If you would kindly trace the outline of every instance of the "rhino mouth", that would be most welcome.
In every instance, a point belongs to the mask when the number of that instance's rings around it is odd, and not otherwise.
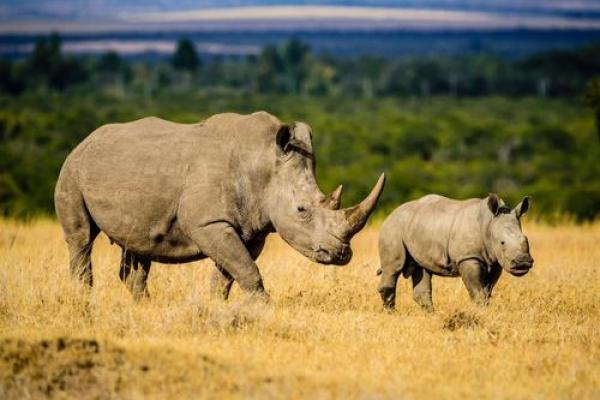
[[[339,265],[340,266],[345,265],[349,263],[352,257],[352,250],[348,244],[343,244],[340,248],[333,251],[328,249],[322,248],[318,248],[314,253],[312,259],[316,262],[323,264]]]
[[[510,270],[510,273],[515,276],[519,277],[524,275],[528,273],[531,268],[532,268],[533,264],[528,262],[520,262],[522,263],[517,263],[512,266]]]

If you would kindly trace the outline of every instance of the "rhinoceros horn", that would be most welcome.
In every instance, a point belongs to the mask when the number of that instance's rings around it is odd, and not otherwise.
[[[330,195],[324,198],[321,202],[322,207],[332,210],[337,210],[340,208],[341,202],[341,197],[343,186],[339,185]]]
[[[380,196],[383,190],[385,182],[385,174],[382,173],[369,195],[361,202],[355,206],[337,211],[341,219],[339,235],[343,239],[348,240],[356,233],[362,229],[366,223],[368,218],[373,211]]]

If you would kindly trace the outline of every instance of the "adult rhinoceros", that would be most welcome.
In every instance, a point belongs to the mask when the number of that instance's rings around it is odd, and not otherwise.
[[[343,265],[350,261],[352,254],[348,241],[365,225],[383,189],[385,177],[381,177],[367,198],[354,207],[339,210],[341,187],[330,196],[325,196],[317,187],[310,126],[299,122],[287,125],[265,111],[249,115],[219,114],[197,124],[180,124],[152,117],[127,123],[106,125],[97,129],[72,151],[64,163],[55,189],[55,207],[69,247],[71,274],[88,285],[92,285],[91,249],[94,239],[102,231],[123,249],[120,275],[136,297],[144,293],[151,262],[182,263],[209,257],[217,264],[212,289],[226,299],[234,279],[247,292],[265,296],[261,275],[254,261],[262,250],[266,235],[276,230],[285,241],[305,256],[319,263]]]

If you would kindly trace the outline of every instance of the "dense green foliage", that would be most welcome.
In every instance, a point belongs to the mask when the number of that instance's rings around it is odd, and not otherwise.
[[[383,208],[387,208],[426,193],[433,192],[459,197],[482,196],[494,190],[514,203],[520,195],[532,194],[537,211],[542,213],[565,212],[576,214],[581,218],[593,218],[600,210],[600,144],[596,135],[591,112],[573,100],[487,98],[483,99],[457,99],[441,97],[425,100],[402,100],[394,98],[359,100],[337,97],[318,98],[307,96],[244,96],[228,93],[161,92],[147,98],[143,90],[121,95],[106,92],[93,95],[83,89],[65,94],[46,92],[32,93],[17,99],[1,98],[5,105],[0,113],[0,205],[4,213],[21,214],[42,210],[51,212],[53,187],[61,164],[70,149],[98,126],[106,122],[125,121],[149,115],[153,115],[184,122],[198,121],[213,113],[225,111],[249,112],[264,108],[287,121],[300,120],[309,121],[313,127],[319,167],[318,175],[324,189],[330,190],[340,183],[346,184],[346,205],[366,194],[380,171],[387,171],[389,179],[382,201]]]
[[[432,85],[427,92],[416,95],[381,92],[365,81],[355,86],[356,92],[345,86],[355,74],[379,75],[377,63],[353,72],[345,69],[351,62],[332,61],[331,65],[315,61],[305,45],[296,41],[281,47],[267,47],[259,59],[243,61],[219,60],[205,64],[194,73],[179,74],[167,64],[130,64],[112,52],[94,61],[78,84],[56,84],[47,59],[37,71],[37,83],[25,82],[19,95],[5,85],[0,87],[0,214],[23,216],[38,212],[52,212],[54,184],[61,165],[68,152],[89,133],[104,123],[129,120],[152,115],[182,122],[196,122],[214,113],[229,111],[246,113],[264,109],[287,121],[302,120],[312,124],[318,163],[318,175],[323,191],[332,190],[339,182],[345,185],[344,204],[353,203],[366,194],[380,172],[385,170],[389,179],[379,209],[385,211],[407,200],[432,192],[459,198],[482,196],[493,190],[513,204],[524,194],[533,195],[533,210],[546,216],[569,213],[583,220],[595,218],[600,212],[600,138],[596,133],[594,110],[586,105],[582,96],[549,98],[492,96],[478,97],[433,95]],[[75,61],[62,56],[47,42],[44,46],[58,65],[73,65]],[[9,66],[8,71],[30,70],[35,63],[37,49],[29,60]],[[594,85],[590,84],[588,103],[597,107]],[[252,68],[259,72],[253,76],[247,71]]]
[[[585,92],[585,98],[588,104],[593,110],[595,115],[597,132],[600,141],[600,76],[591,80],[587,85]]]

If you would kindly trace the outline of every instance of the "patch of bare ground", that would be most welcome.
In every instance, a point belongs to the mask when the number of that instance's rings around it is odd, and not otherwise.
[[[141,349],[136,345],[132,349],[104,340],[64,338],[56,338],[37,341],[28,341],[16,339],[5,339],[0,342],[0,397],[6,399],[15,398],[83,398],[88,399],[168,397],[196,398],[213,396],[218,393],[236,397],[268,397],[283,393],[292,386],[303,388],[313,393],[318,393],[318,386],[303,376],[284,377],[258,373],[248,366],[228,365],[196,352],[184,352],[161,345]]]

